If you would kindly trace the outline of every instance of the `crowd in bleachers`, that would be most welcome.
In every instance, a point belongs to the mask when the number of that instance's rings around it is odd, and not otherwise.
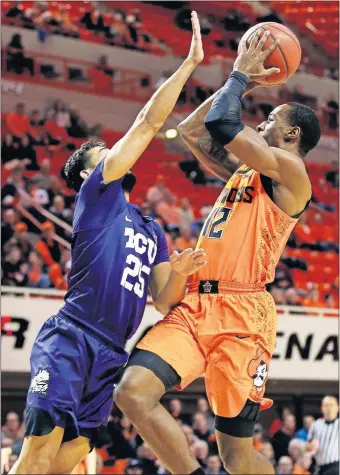
[[[65,157],[86,138],[100,133],[100,126],[90,127],[84,122],[75,106],[66,107],[61,101],[54,101],[43,113],[36,109],[27,115],[23,102],[16,105],[16,111],[4,114],[2,150],[3,165],[2,209],[2,285],[8,285],[66,289],[70,262],[71,227],[74,202],[74,195],[68,190],[59,174],[63,164],[57,157]],[[308,168],[313,187],[313,201],[296,226],[277,268],[275,280],[270,288],[276,303],[299,306],[338,308],[338,279],[337,274],[339,249],[337,228],[338,192],[339,173],[337,164],[329,165],[309,164]],[[216,178],[207,176],[194,159],[183,159],[176,162],[171,162],[172,168],[177,174],[174,180],[166,179],[155,171],[150,177],[146,176],[143,188],[131,197],[141,205],[143,214],[153,216],[161,223],[165,231],[170,254],[175,250],[183,251],[186,247],[194,247],[201,227],[211,208],[222,182]],[[203,184],[213,197],[202,201],[197,187]],[[185,189],[189,190],[189,178],[193,183],[193,193],[185,192],[180,180],[184,180]],[[46,211],[62,221],[53,223]],[[137,163],[137,176],[146,173]],[[111,133],[102,131],[102,138],[109,138]],[[160,162],[159,153],[163,153],[160,148],[155,158]],[[186,178],[181,173],[180,168],[185,172]]]
[[[184,3],[175,11],[164,2],[149,2],[143,4],[136,2],[121,3],[118,7],[109,2],[102,2],[27,1],[23,2],[2,2],[3,23],[36,30],[40,40],[44,41],[49,33],[77,38],[82,40],[113,45],[160,55],[169,54],[182,55],[186,54],[189,30],[191,30],[190,13],[191,6]],[[248,28],[256,23],[271,21],[285,24],[285,18],[291,19],[290,10],[277,11],[275,4],[271,5],[266,2],[256,2],[258,8],[254,9],[246,3],[229,2],[228,8],[219,6],[219,2],[206,2],[199,7],[202,33],[205,41],[205,61],[211,61],[221,56],[234,56],[242,35]],[[326,68],[305,54],[299,70],[338,80],[338,69],[333,67]],[[333,42],[325,44],[329,54],[334,56],[336,37]],[[333,13],[326,20],[332,20],[337,17],[338,9],[334,1]],[[310,31],[298,24],[299,33],[309,36]],[[314,42],[323,41],[324,34],[312,37]],[[297,5],[301,10],[309,8],[307,6]],[[310,6],[308,11],[314,9]]]
[[[289,408],[283,408],[280,412],[280,417],[275,418],[267,431],[260,424],[256,424],[254,434],[254,448],[272,462],[276,468],[276,473],[280,475],[308,475],[313,472],[314,464],[312,454],[306,447],[308,431],[315,419],[312,414],[305,414],[302,424],[297,426],[296,417]],[[138,435],[128,419],[114,406],[108,425],[107,430],[103,430],[97,442],[97,473],[151,475],[162,475],[168,473],[149,448]],[[194,411],[187,411],[180,399],[172,399],[166,405],[172,415],[182,427],[192,454],[203,466],[207,475],[225,474],[221,461],[218,455],[216,440],[214,432],[214,419],[205,397],[197,399],[197,405]],[[18,414],[13,411],[6,415],[1,431],[1,449],[8,449],[11,454],[4,472],[11,467],[17,458],[23,442],[24,426]]]

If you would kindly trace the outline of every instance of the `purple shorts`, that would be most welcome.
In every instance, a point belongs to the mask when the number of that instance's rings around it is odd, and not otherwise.
[[[26,435],[45,435],[51,432],[55,426],[65,428],[64,441],[71,440],[81,435],[93,439],[101,426],[106,425],[111,411],[113,399],[113,390],[128,359],[128,354],[123,350],[117,350],[109,346],[65,317],[57,316],[52,317],[45,322],[38,335],[33,346],[30,360],[31,366],[31,382],[27,397],[26,414]]]

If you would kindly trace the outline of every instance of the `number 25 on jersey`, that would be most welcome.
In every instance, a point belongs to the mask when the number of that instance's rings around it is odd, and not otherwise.
[[[121,281],[121,285],[128,290],[134,292],[139,298],[143,298],[145,290],[145,278],[150,275],[151,268],[143,263],[140,257],[130,252],[125,260],[127,265],[124,269]],[[124,235],[128,237],[128,240],[125,247],[135,251],[135,252],[141,256],[145,255],[147,253],[148,262],[151,267],[155,259],[157,250],[157,244],[151,239],[146,237],[140,233],[134,233],[134,229],[127,227],[125,230]]]

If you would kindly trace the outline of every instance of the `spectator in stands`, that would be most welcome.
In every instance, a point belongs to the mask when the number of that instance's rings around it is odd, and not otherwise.
[[[299,458],[294,465],[293,472],[291,472],[295,475],[310,475],[311,473],[310,468],[311,470],[312,462],[313,464],[312,455],[309,453],[303,452]]]
[[[239,11],[235,9],[231,8],[231,10],[230,8],[228,14],[223,20],[223,24],[225,29],[229,31],[242,32],[246,31],[250,26],[250,25],[247,19],[245,19]]]
[[[259,452],[263,444],[264,438],[264,432],[263,428],[260,424],[256,423],[254,428],[253,445],[255,450]]]
[[[184,226],[180,227],[180,236],[175,239],[175,246],[177,251],[183,252],[185,249],[190,248],[195,249],[196,244],[196,240],[192,237],[190,228],[188,227],[182,227]]]
[[[318,308],[322,308],[324,306],[324,302],[320,294],[319,288],[318,284],[313,284],[312,288],[309,290],[307,295],[303,300],[303,306],[310,307]]]
[[[2,193],[1,197],[3,205],[9,205],[13,203],[13,201],[16,197],[19,190],[26,190],[28,181],[26,177],[24,177],[24,169],[20,164],[10,171],[10,174],[5,184],[2,189]]]
[[[74,104],[71,104],[68,109],[70,114],[70,121],[71,125],[67,129],[69,136],[75,138],[86,138],[91,135],[95,136],[100,134],[101,126],[100,124],[96,124],[93,126],[88,126],[85,121],[81,118],[80,114],[77,108]]]
[[[148,201],[144,201],[141,206],[140,209],[143,216],[149,216],[154,218],[155,216],[155,215],[149,202]],[[161,225],[163,228],[163,224],[161,221]]]
[[[58,32],[60,32],[63,36],[68,37],[79,38],[79,30],[75,23],[71,17],[66,6],[67,5],[58,5],[58,12],[56,16],[55,14],[55,18],[59,24]]]
[[[48,110],[46,115],[46,119],[50,119],[55,113],[56,117],[56,121],[59,127],[66,128],[70,127],[71,124],[70,119],[70,114],[65,104],[60,100],[55,100],[52,105],[52,107]]]
[[[205,471],[206,475],[223,475],[221,474],[226,472],[222,471],[222,463],[218,455],[211,455],[207,457],[206,462],[206,467]]]
[[[39,181],[36,177],[32,177],[30,181],[28,183],[28,192],[34,204],[40,205],[44,207],[48,205],[49,203],[49,196],[46,190],[42,188],[39,187]],[[27,200],[27,205],[26,203],[26,199],[23,197],[21,200],[21,205],[29,207],[27,208],[33,207],[34,209],[34,205],[31,202],[31,200]]]
[[[332,164],[334,168],[326,173],[326,181],[332,185],[332,187],[339,189],[339,167],[337,162],[332,162]]]
[[[46,221],[42,226],[41,228],[42,232],[42,237],[41,242],[45,244],[54,262],[59,262],[61,257],[61,253],[59,245],[54,239],[55,229],[55,227],[53,223],[49,221]]]
[[[51,184],[51,180],[52,178],[50,174],[51,163],[49,159],[48,158],[44,158],[41,162],[40,167],[40,173],[34,176],[40,188],[46,189],[46,190],[50,188]],[[51,198],[50,201],[52,201]]]
[[[207,399],[205,397],[201,397],[197,400],[196,413],[202,414],[206,417],[208,429],[213,430],[214,424],[214,418],[212,415]]]
[[[39,171],[39,166],[37,160],[36,152],[32,146],[29,139],[28,135],[22,135],[17,152],[17,156],[19,161],[25,166],[26,170],[33,171]]]
[[[293,232],[296,240],[297,245],[302,248],[305,248],[313,250],[319,250],[318,246],[315,245],[315,240],[312,234],[311,228],[308,222],[309,216],[308,211],[301,216],[299,221],[295,227]]]
[[[187,414],[183,413],[182,403],[180,399],[174,398],[176,399],[171,399],[169,405],[169,411],[173,418],[181,422],[181,423],[190,425],[191,423],[191,417]]]
[[[43,270],[43,261],[40,255],[36,251],[32,251],[29,256],[28,263],[29,261],[28,280],[28,286],[35,288],[41,288],[45,289],[51,287],[51,282],[49,277]]]
[[[190,446],[190,450],[192,455],[195,457],[202,467],[205,467],[207,458],[209,453],[209,448],[208,443],[204,440],[199,439]]]
[[[9,252],[4,258],[2,265],[3,276],[2,277],[2,285],[5,285],[22,287],[28,286],[27,285],[28,280],[23,268],[24,263],[23,263],[21,250],[17,247],[12,247]]]
[[[307,269],[307,264],[305,260],[294,257],[289,257],[286,247],[282,253],[280,260],[290,269],[296,268],[294,269],[300,269],[306,271]]]
[[[174,228],[178,228],[180,224],[181,219],[180,214],[180,209],[177,205],[177,198],[174,196],[168,196],[165,200],[160,202],[155,208],[156,214],[162,218],[170,227]]]
[[[334,129],[334,130],[338,129],[338,122],[339,106],[334,94],[332,93],[331,93],[323,109],[326,114],[327,122],[330,129]]]
[[[116,45],[124,46],[129,44],[130,37],[130,33],[124,21],[123,14],[119,11],[117,9],[113,15],[112,23],[107,30],[106,36],[109,42],[113,44],[118,44]]]
[[[268,459],[273,466],[275,466],[275,455],[274,450],[272,444],[268,441],[264,441],[259,451],[259,453]]]
[[[337,293],[337,298],[335,298],[333,294],[329,293],[331,294],[326,294],[324,300],[324,306],[327,308],[334,309],[338,309],[339,307],[339,298]]]
[[[128,28],[131,38],[133,44],[136,45],[138,44],[138,31],[141,27],[142,26],[142,22],[140,12],[140,10],[136,9],[135,9],[130,12],[126,15],[125,22]]]
[[[295,439],[299,439],[305,442],[307,441],[308,432],[315,419],[312,415],[305,415],[303,418],[303,427],[297,431],[295,435]]]
[[[21,424],[19,416],[16,412],[9,412],[6,416],[5,423],[1,429],[1,448],[12,447],[10,448],[21,446],[23,441],[24,433],[24,428],[23,424]]]
[[[130,460],[125,470],[125,474],[128,475],[142,475],[144,474],[143,467],[142,463],[138,460],[137,459],[133,459],[131,460]]]
[[[18,221],[18,217],[17,213],[14,209],[10,208],[3,211],[2,215],[1,226],[1,246],[3,247],[13,236],[15,232],[15,225]]]
[[[291,287],[285,291],[285,295],[286,303],[287,305],[296,306],[300,306],[302,305],[301,300],[295,288],[293,287]]]
[[[156,178],[156,182],[154,186],[153,186],[148,190],[147,195],[146,197],[148,202],[149,202],[153,209],[155,209],[159,203],[168,199],[172,199],[173,195],[169,189],[165,186],[164,180],[164,176],[159,174]]]
[[[272,287],[271,285],[270,292],[271,294],[274,299],[276,305],[284,305],[286,302],[284,291],[284,290],[277,287],[273,285]]]
[[[72,213],[71,209],[67,209],[65,205],[65,200],[63,196],[61,195],[56,195],[53,200],[53,205],[50,207],[49,211],[55,215],[58,218],[70,224],[72,221]]]
[[[208,441],[211,434],[211,432],[208,428],[207,416],[201,413],[196,413],[193,418],[193,424],[194,434],[201,440],[205,440],[206,442]]]
[[[288,456],[288,449],[289,443],[295,433],[296,425],[295,415],[289,413],[283,416],[283,420],[282,427],[274,435],[272,441],[273,448],[275,453],[275,458],[278,462],[282,456]]]
[[[140,460],[143,471],[144,472],[151,475],[156,475],[158,470],[156,463],[156,457],[146,443],[144,443],[138,448],[137,453],[138,457]]]
[[[324,251],[329,251],[333,250],[337,252],[339,251],[337,230],[332,226],[326,225],[323,221],[323,217],[322,213],[317,213],[314,218],[315,224],[312,224],[310,227],[314,240],[318,249]]]
[[[45,121],[41,118],[39,109],[33,109],[29,118],[30,122],[30,125],[35,128],[37,128],[43,126]]]
[[[18,145],[13,142],[13,138],[12,134],[8,133],[6,134],[5,134],[2,140],[1,147],[1,151],[2,165],[6,164],[10,167],[7,168],[12,168],[13,165],[16,166],[18,165],[17,158]]]
[[[185,197],[180,199],[180,208],[181,226],[187,227],[191,227],[192,224],[194,220],[194,213],[190,202],[187,197],[186,199]]]
[[[31,143],[38,137],[34,129],[30,124],[29,118],[25,114],[25,103],[18,103],[16,106],[15,112],[11,112],[6,115],[6,124],[10,132],[13,136],[15,141],[19,142],[23,135],[29,135]]]
[[[108,59],[106,55],[101,55],[99,58],[98,63],[96,67],[97,70],[101,71],[107,75],[108,76],[113,77],[114,75],[114,70],[108,64]]]
[[[292,474],[293,466],[293,462],[289,456],[283,456],[281,457],[280,457],[276,470],[276,475],[288,475]]]
[[[24,52],[24,48],[22,42],[21,35],[16,33],[13,36],[6,49],[7,59],[7,71],[9,72],[13,70],[17,74],[23,74],[24,70],[28,70],[32,77],[34,74],[34,64],[33,59],[25,56]]]
[[[63,144],[67,144],[71,142],[71,140],[68,134],[64,128],[58,125],[57,118],[57,113],[53,112],[47,120],[45,125],[45,129],[48,133],[49,139],[50,144],[56,145]]]
[[[97,34],[105,32],[105,28],[103,16],[99,10],[91,5],[91,10],[86,12],[80,20],[80,23],[84,25],[86,29],[92,31]]]
[[[282,261],[279,261],[279,262],[275,270],[275,278],[273,284],[273,285],[278,287],[282,289],[286,289],[292,286],[293,286],[293,280],[291,271],[287,265]]]
[[[23,17],[23,9],[21,5],[17,0],[7,11],[5,17],[10,19],[14,19],[21,20]]]
[[[294,464],[295,463],[296,463],[301,456],[303,455],[305,446],[305,442],[299,439],[295,438],[294,438],[289,442],[288,449],[288,453]]]
[[[17,222],[14,226],[14,234],[12,238],[8,240],[6,244],[3,247],[3,252],[8,253],[12,247],[17,247],[21,250],[21,254],[23,258],[23,260],[27,261],[29,255],[32,249],[32,245],[31,245],[28,233],[28,229],[26,223],[22,222]]]

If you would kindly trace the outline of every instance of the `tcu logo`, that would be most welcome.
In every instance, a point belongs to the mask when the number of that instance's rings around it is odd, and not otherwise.
[[[143,264],[140,258],[134,254],[129,254],[126,259],[126,263],[127,265],[124,270],[120,284],[128,290],[134,292],[139,298],[143,298],[145,287],[145,277],[150,275],[151,266],[155,260],[157,252],[157,236],[154,235],[156,243],[151,239],[146,237],[140,233],[134,233],[134,228],[126,227],[124,232],[124,236],[129,237],[125,247],[134,251],[141,256],[147,253],[149,266]]]

